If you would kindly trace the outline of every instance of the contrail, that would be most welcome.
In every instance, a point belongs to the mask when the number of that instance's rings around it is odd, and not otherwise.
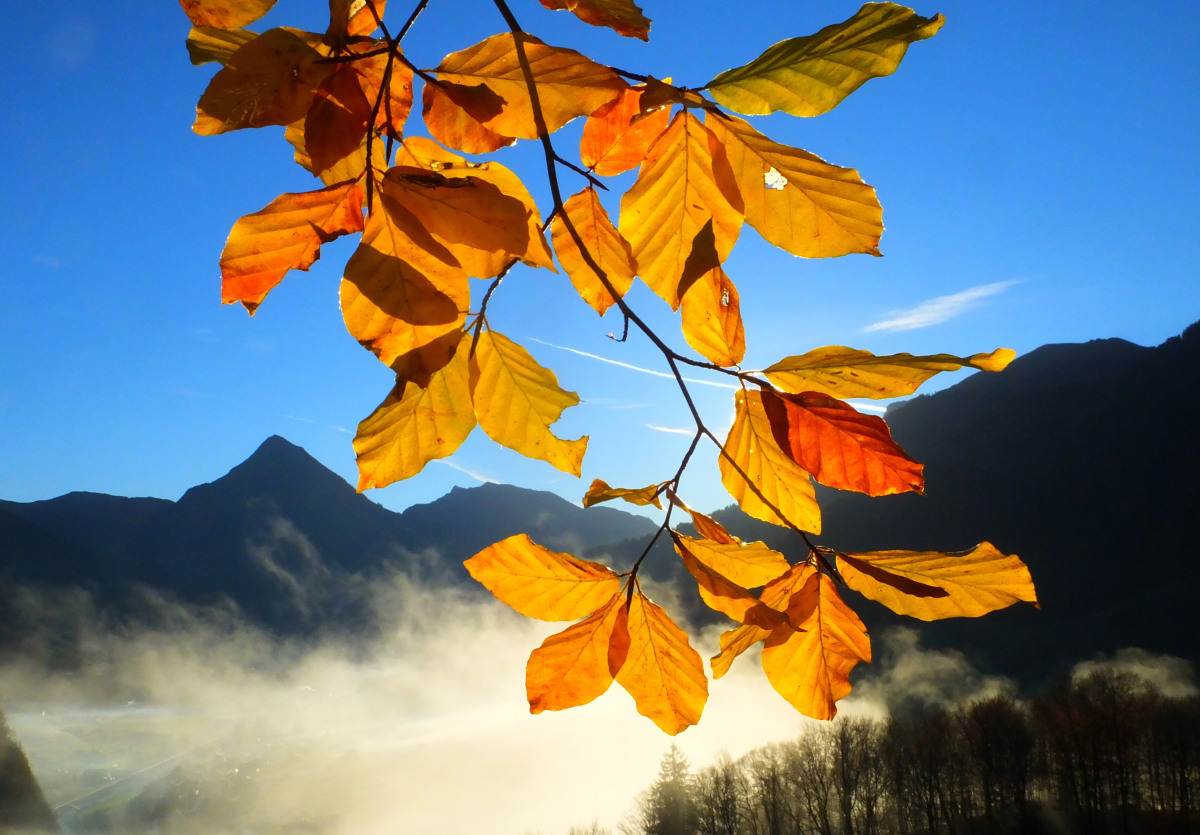
[[[565,351],[638,372],[670,379],[675,379],[673,374],[645,368],[601,356],[573,348],[562,346],[532,337],[526,337],[531,341],[557,349]],[[681,378],[686,382],[715,387],[730,390],[737,390],[739,386],[714,381],[687,377]]]

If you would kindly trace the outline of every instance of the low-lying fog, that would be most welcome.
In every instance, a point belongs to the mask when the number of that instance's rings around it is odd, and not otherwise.
[[[661,756],[675,741],[695,766],[705,766],[721,750],[735,757],[766,742],[794,737],[806,723],[769,687],[753,654],[739,659],[728,676],[710,684],[710,698],[701,724],[672,740],[636,712],[631,700],[618,685],[593,704],[561,713],[530,716],[524,697],[524,660],[545,636],[566,626],[522,619],[502,604],[457,590],[423,590],[401,576],[377,593],[386,636],[366,652],[331,643],[303,651],[278,644],[235,622],[173,611],[173,626],[134,635],[93,634],[86,645],[87,665],[81,674],[51,676],[32,663],[0,670],[4,710],[66,832],[135,831],[168,820],[171,832],[407,833],[566,833],[571,826],[595,822],[614,828],[639,792],[654,779]],[[898,631],[876,641],[876,663],[842,707],[844,714],[879,713],[885,697],[893,694],[944,702],[995,692],[1009,683],[979,676],[957,655],[922,651],[910,632]],[[718,628],[694,640],[704,658],[714,653]]]

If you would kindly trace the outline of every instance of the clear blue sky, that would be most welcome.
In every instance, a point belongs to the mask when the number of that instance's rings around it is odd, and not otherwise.
[[[61,0],[51,6],[15,4],[0,35],[5,254],[0,312],[0,498],[29,502],[76,490],[178,498],[187,487],[220,477],[272,433],[287,437],[353,482],[352,430],[387,393],[392,376],[345,333],[337,306],[337,284],[352,245],[330,245],[312,272],[291,274],[251,319],[240,307],[220,305],[217,259],[232,222],[282,193],[315,187],[292,161],[280,128],[204,139],[190,132],[196,102],[214,69],[191,67],[183,45],[189,23],[175,2]],[[950,0],[915,9],[948,18],[940,35],[914,45],[896,75],[870,82],[830,114],[808,121],[780,115],[757,123],[766,134],[860,171],[885,205],[884,259],[863,256],[813,263],[773,250],[747,228],[726,268],[741,290],[752,368],[825,344],[846,344],[878,352],[973,352],[1115,336],[1156,345],[1200,317],[1195,241],[1200,60],[1191,3],[1068,2],[1028,4]],[[576,501],[594,477],[633,487],[668,478],[688,441],[689,418],[671,383],[551,346],[663,370],[642,340],[621,345],[605,338],[620,322],[600,319],[573,294],[563,275],[514,271],[488,315],[493,327],[521,341],[586,400],[556,426],[563,437],[592,436],[582,481],[500,449],[478,431],[447,464],[434,462],[414,480],[369,495],[395,510],[485,478],[556,491]],[[858,2],[644,2],[654,23],[649,44],[620,38],[528,0],[510,0],[525,29],[616,66],[694,85],[750,60],[773,42],[851,17]],[[406,46],[422,67],[503,28],[487,0],[434,0]],[[714,450],[705,447],[683,493],[706,510],[728,503],[716,482]],[[945,319],[907,330],[870,327],[937,299]],[[731,392],[698,385],[700,403],[714,428],[729,425]],[[266,24],[314,14],[309,26],[323,28],[325,3],[282,0]],[[643,287],[632,299],[681,348],[678,325]],[[504,157],[539,192],[536,148],[519,147]],[[575,154],[577,132],[568,127],[559,141],[562,152]],[[390,0],[398,17],[412,4]]]

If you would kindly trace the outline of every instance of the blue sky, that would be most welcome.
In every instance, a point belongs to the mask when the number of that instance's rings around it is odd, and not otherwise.
[[[337,306],[337,284],[352,244],[330,244],[311,273],[292,273],[251,319],[240,307],[220,305],[217,259],[233,220],[263,207],[279,193],[316,187],[292,161],[280,128],[203,139],[190,131],[196,101],[214,70],[190,66],[183,46],[189,24],[176,3],[60,1],[51,7],[17,3],[0,35],[4,78],[0,154],[5,161],[3,304],[0,308],[0,498],[29,502],[76,490],[178,498],[187,487],[222,476],[272,433],[291,439],[353,483],[352,431],[390,389],[391,375],[345,333]],[[1111,337],[1156,345],[1200,317],[1200,289],[1194,255],[1200,53],[1192,39],[1192,7],[1181,2],[1012,4],[953,1],[915,8],[948,19],[935,39],[915,44],[895,76],[870,82],[831,113],[808,121],[780,115],[755,122],[762,132],[858,171],[878,192],[885,211],[884,257],[805,261],[772,249],[747,228],[726,267],[741,292],[750,369],[821,345],[843,344],[878,352],[973,352]],[[585,400],[555,427],[562,437],[592,436],[581,481],[497,447],[478,431],[448,463],[434,462],[413,480],[368,495],[394,510],[488,478],[556,492],[577,501],[593,478],[633,487],[669,478],[689,440],[690,419],[671,382],[594,358],[665,371],[643,339],[619,345],[605,335],[621,327],[614,314],[601,320],[575,296],[564,276],[519,269],[505,282],[488,314],[494,328],[522,342]],[[624,39],[527,0],[510,0],[524,27],[551,43],[574,47],[602,62],[696,86],[779,41],[852,16],[859,3],[643,3],[654,23],[649,43]],[[486,0],[434,0],[406,43],[409,56],[424,67],[503,28]],[[717,482],[714,450],[703,446],[684,484],[683,496],[705,510],[728,504]],[[324,3],[282,0],[267,22],[323,27]],[[631,300],[676,346],[684,347],[677,322],[658,299],[641,287]],[[694,390],[711,426],[724,430],[731,416],[731,391],[699,384]],[[523,142],[502,157],[541,196],[538,148]],[[577,125],[556,140],[563,154],[576,154]],[[392,0],[398,18],[409,6]]]

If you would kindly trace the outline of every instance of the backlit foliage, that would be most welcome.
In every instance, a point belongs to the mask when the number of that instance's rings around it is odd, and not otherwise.
[[[849,20],[791,39],[695,88],[611,68],[523,31],[506,0],[494,0],[500,32],[429,67],[415,66],[403,49],[429,0],[398,10],[394,0],[329,0],[330,24],[323,34],[278,27],[259,33],[244,29],[272,9],[273,0],[180,0],[194,26],[187,41],[192,62],[221,65],[199,101],[194,131],[203,135],[282,125],[296,161],[321,182],[310,192],[284,194],[235,222],[220,260],[223,302],[240,302],[252,313],[291,270],[308,270],[330,240],[360,235],[341,282],[340,303],[348,333],[396,373],[395,387],[357,430],[360,491],[416,475],[429,461],[451,455],[478,425],[493,441],[578,477],[589,438],[560,438],[553,425],[580,398],[488,319],[488,302],[509,270],[521,266],[559,272],[600,315],[615,306],[626,324],[656,346],[695,418],[695,436],[677,471],[654,485],[615,488],[597,479],[583,497],[585,506],[617,499],[664,509],[662,525],[708,606],[734,620],[710,666],[718,679],[738,655],[760,642],[766,677],[784,698],[809,717],[831,718],[850,688],[849,673],[872,654],[865,627],[842,597],[845,587],[922,620],[981,614],[1036,597],[1025,565],[985,543],[960,553],[843,553],[814,541],[822,526],[813,483],[875,495],[924,491],[923,468],[895,443],[883,419],[858,412],[845,399],[902,397],[939,372],[968,367],[998,372],[1014,355],[1005,349],[969,356],[878,356],[842,346],[817,347],[755,371],[740,368],[746,346],[738,289],[723,267],[745,225],[797,257],[879,254],[881,206],[857,172],[772,140],[737,115],[825,113],[869,79],[895,72],[910,43],[932,37],[944,22],[891,3],[869,3]],[[489,547],[465,563],[472,576],[524,616],[573,623],[532,652],[526,671],[532,712],[585,705],[617,681],[632,695],[639,711],[673,735],[700,720],[709,679],[685,632],[641,588],[638,575],[650,545],[627,573],[551,551],[519,534]],[[740,541],[713,519],[690,509],[676,491],[701,442],[712,443],[723,484],[746,514],[794,530],[803,557],[795,563],[760,543]],[[726,439],[716,437],[696,410],[679,367],[686,365],[735,379],[735,419]],[[650,21],[631,0],[539,0],[625,37],[649,39]],[[519,140],[541,143],[551,204],[539,208],[518,176],[486,155]],[[624,299],[636,277],[679,313],[684,340],[696,355],[677,352]],[[636,181],[621,197],[615,222],[600,199],[604,178],[635,169]],[[578,164],[562,156],[551,135],[573,119],[585,119]],[[673,517],[694,523],[696,538],[672,529]],[[472,295],[470,278],[489,281],[483,295]]]

